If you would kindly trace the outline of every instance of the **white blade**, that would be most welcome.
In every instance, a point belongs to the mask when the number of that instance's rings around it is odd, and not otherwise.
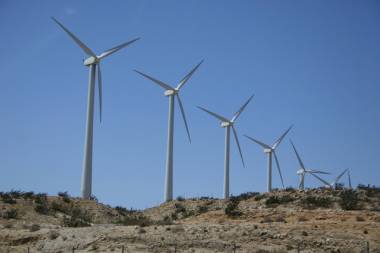
[[[183,86],[191,77],[198,68],[203,62],[205,60],[203,60],[195,66],[185,77],[181,80],[176,89],[179,90],[180,90],[182,86],[183,88]]]
[[[281,171],[279,162],[276,154],[275,151],[273,153],[277,167],[279,174],[281,179],[282,187],[285,188],[284,185],[284,183]]]
[[[232,125],[233,134],[237,145],[238,147],[239,152],[243,166],[245,169],[245,165],[241,149],[237,134],[235,127]]]
[[[100,123],[102,120],[102,79],[101,74],[100,63],[98,63],[97,66],[98,83],[99,102],[99,107],[100,119]]]
[[[342,173],[338,175],[338,178],[337,176],[333,183],[334,184],[338,183],[338,182],[343,175],[349,170],[347,169],[345,169]]]
[[[104,52],[100,55],[99,56],[98,58],[101,59],[106,57],[112,54],[129,45],[140,39],[141,38],[137,38],[135,39],[134,39],[130,41],[117,46],[110,49]]]
[[[182,102],[178,93],[177,92],[176,96],[178,100],[178,102],[181,112],[182,117],[184,122],[188,137],[190,143],[191,143],[191,139],[189,130],[186,118],[185,113]]]
[[[330,186],[330,184],[326,181],[321,178],[313,173],[309,173],[320,181],[326,185],[324,186]]]
[[[198,108],[206,112],[220,120],[220,121],[225,122],[229,122],[229,120],[225,118],[224,117],[219,115],[204,108],[199,106],[197,106]]]
[[[302,169],[305,170],[305,167],[295,147],[295,146],[291,140],[290,141],[292,146],[294,150],[299,163]]]
[[[252,99],[254,96],[253,94],[241,107],[235,114],[233,117],[231,121],[232,122],[236,121],[237,119],[243,111],[248,104]]]
[[[53,17],[51,17],[53,21],[55,21],[70,37],[84,50],[87,55],[92,56],[96,58],[96,54],[90,49],[82,42],[72,33],[57,20]]]
[[[331,173],[318,170],[308,169],[307,168],[306,172],[318,174],[329,174],[327,175],[331,174]]]
[[[265,149],[270,149],[272,148],[268,145],[262,142],[251,137],[247,135],[244,135],[245,137],[256,143],[261,146]]]
[[[272,147],[272,149],[276,149],[280,144],[290,130],[292,129],[293,125],[289,127],[274,144]]]
[[[137,70],[134,70],[134,71],[150,80],[157,84],[163,88],[167,90],[174,90],[174,88],[167,84],[150,76],[143,73]]]

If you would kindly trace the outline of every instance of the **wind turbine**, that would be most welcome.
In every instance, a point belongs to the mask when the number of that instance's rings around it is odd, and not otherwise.
[[[302,190],[304,189],[304,185],[305,175],[308,174],[309,174],[316,178],[320,181],[325,185],[329,185],[329,183],[321,178],[317,175],[315,174],[330,174],[330,173],[318,170],[306,169],[295,147],[294,143],[290,140],[298,161],[301,168],[297,171],[297,174],[300,175],[300,180],[299,189]]]
[[[202,64],[203,60],[193,68],[178,84],[176,88],[173,87],[163,82],[152,77],[137,70],[134,71],[152,81],[164,89],[165,89],[164,95],[169,97],[169,111],[168,128],[167,151],[166,171],[165,184],[165,194],[164,199],[166,202],[173,200],[173,144],[174,122],[174,111],[175,97],[177,98],[182,117],[184,122],[189,141],[191,144],[191,139],[186,118],[185,113],[182,102],[179,95],[180,90],[191,77],[201,64]]]
[[[283,187],[284,189],[284,184],[282,175],[279,162],[275,151],[289,131],[291,130],[292,126],[291,126],[274,142],[275,143],[271,146],[253,138],[247,135],[243,135],[247,138],[264,148],[264,154],[265,152],[268,156],[268,174],[267,191],[270,192],[272,191],[272,154],[274,156],[279,175],[280,175],[281,181]]]
[[[229,198],[229,172],[230,150],[230,131],[232,127],[234,137],[238,148],[243,167],[245,167],[244,161],[239,142],[236,129],[235,130],[234,124],[235,122],[253,97],[253,94],[241,107],[234,115],[232,119],[230,120],[223,116],[217,114],[206,109],[202,107],[198,106],[198,108],[204,111],[213,116],[221,121],[221,127],[226,129],[225,140],[225,149],[224,172],[224,198],[227,199]]]
[[[87,114],[86,129],[85,142],[83,166],[83,170],[81,191],[81,195],[83,199],[90,199],[92,191],[92,162],[93,140],[93,129],[94,107],[94,99],[95,79],[97,74],[98,82],[99,103],[100,123],[102,119],[102,82],[100,65],[100,61],[110,55],[131,44],[140,38],[137,38],[112,48],[105,51],[98,56],[62,24],[52,16],[53,21],[57,23],[74,41],[89,57],[84,60],[84,65],[89,67],[89,81],[87,103]]]

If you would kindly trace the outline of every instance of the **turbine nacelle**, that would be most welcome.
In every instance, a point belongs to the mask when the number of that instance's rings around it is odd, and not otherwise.
[[[299,175],[301,175],[305,173],[306,172],[302,169],[298,170],[296,173]]]
[[[90,57],[84,60],[84,64],[85,66],[89,66],[93,64],[97,64],[99,61],[99,59],[97,57],[91,56]]]
[[[271,149],[265,148],[264,151],[264,153],[269,153],[273,152],[273,149]]]
[[[176,89],[169,89],[171,90],[166,90],[164,93],[165,96],[171,96],[176,94],[180,91]]]
[[[221,122],[221,127],[223,128],[228,127],[233,125],[233,123],[231,122]]]

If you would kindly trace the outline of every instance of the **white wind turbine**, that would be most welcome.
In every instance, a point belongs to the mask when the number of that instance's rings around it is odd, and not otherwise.
[[[98,82],[99,104],[100,122],[102,118],[102,82],[100,65],[100,61],[106,57],[114,53],[138,40],[140,38],[137,38],[107,50],[98,56],[62,24],[52,16],[53,21],[55,21],[74,41],[89,57],[84,60],[84,65],[89,67],[89,81],[87,101],[87,120],[86,125],[85,146],[84,151],[83,170],[81,191],[81,195],[83,199],[90,199],[92,192],[92,163],[93,141],[93,129],[94,107],[94,99],[95,79],[97,74]]]
[[[191,77],[201,64],[202,64],[203,60],[193,68],[178,84],[176,88],[173,87],[163,82],[152,77],[137,70],[134,71],[152,81],[164,89],[165,89],[164,95],[169,97],[169,111],[168,128],[167,151],[166,171],[165,184],[165,192],[164,198],[165,202],[173,200],[173,144],[174,122],[174,111],[175,97],[177,98],[181,113],[185,126],[190,144],[191,142],[190,134],[182,102],[179,95],[180,90]]]
[[[265,152],[268,156],[268,167],[267,171],[268,175],[267,182],[267,191],[270,192],[272,191],[272,154],[274,156],[279,175],[280,175],[282,186],[284,189],[284,184],[282,175],[279,162],[275,151],[276,149],[280,144],[290,130],[291,130],[292,126],[291,126],[274,142],[275,143],[271,146],[253,138],[247,135],[243,135],[247,138],[264,148],[264,154]]]
[[[221,127],[226,128],[225,143],[225,149],[224,172],[224,197],[225,199],[229,198],[229,172],[230,150],[230,130],[232,127],[234,137],[237,145],[243,166],[244,168],[245,166],[241,149],[238,138],[237,132],[234,126],[235,122],[253,97],[253,94],[241,107],[235,114],[231,120],[227,119],[227,118],[210,111],[202,107],[198,106],[198,108],[204,111],[213,116],[221,121]]]
[[[329,183],[324,180],[317,175],[315,174],[330,174],[330,173],[322,171],[310,169],[306,169],[297,151],[293,142],[291,141],[290,141],[294,150],[295,153],[298,161],[301,168],[297,171],[297,173],[300,177],[299,189],[302,190],[304,189],[304,185],[305,177],[306,174],[309,174],[316,178],[320,181],[325,185],[329,185]]]

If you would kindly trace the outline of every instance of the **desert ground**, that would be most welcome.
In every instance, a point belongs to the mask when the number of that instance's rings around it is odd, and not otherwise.
[[[380,188],[362,186],[354,190],[340,189],[336,190],[326,189],[312,189],[301,191],[290,188],[262,194],[256,193],[245,193],[227,200],[215,199],[207,197],[188,199],[181,198],[144,210],[132,210],[121,207],[113,207],[99,203],[95,200],[83,200],[71,197],[66,193],[61,193],[57,196],[15,191],[0,194],[0,252],[48,252],[141,252],[250,252],[254,253],[277,252],[366,252],[380,252]]]

